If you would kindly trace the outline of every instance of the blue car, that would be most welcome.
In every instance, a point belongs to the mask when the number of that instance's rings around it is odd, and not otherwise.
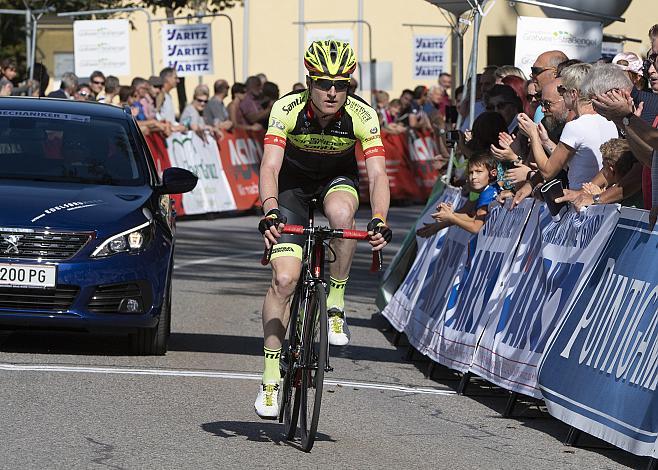
[[[165,355],[171,322],[171,279],[173,266],[175,217],[170,194],[188,192],[196,186],[197,178],[190,171],[170,167],[159,177],[145,141],[129,110],[103,104],[50,99],[20,98],[0,98],[0,326],[4,328],[72,329],[94,332],[123,332],[131,334],[133,353]]]

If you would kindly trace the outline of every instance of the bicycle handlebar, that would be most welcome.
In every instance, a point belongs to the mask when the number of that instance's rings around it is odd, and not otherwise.
[[[331,239],[336,238],[362,240],[368,240],[370,237],[368,232],[364,231],[348,229],[333,229],[326,227],[317,227],[309,228],[299,225],[285,225],[281,233],[283,234],[304,235],[310,235],[319,237],[321,239]],[[370,272],[376,272],[381,271],[383,264],[383,259],[381,250],[372,252],[372,262],[370,268]],[[265,248],[260,264],[265,265],[269,263],[272,249]]]

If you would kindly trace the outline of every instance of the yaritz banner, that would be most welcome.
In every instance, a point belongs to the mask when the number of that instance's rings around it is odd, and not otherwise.
[[[578,59],[588,63],[598,60],[601,56],[601,49],[603,36],[601,23],[589,21],[558,19],[520,16],[517,21],[517,27],[515,57],[515,66],[519,67],[530,77],[531,68],[538,55],[546,51],[557,50],[563,51],[570,59]]]
[[[128,20],[86,20],[74,22],[74,52],[75,72],[77,76],[88,77],[93,71],[100,70],[105,74],[123,76],[131,74],[130,63],[130,29]]]
[[[412,79],[424,79],[437,78],[445,69],[445,53],[446,37],[434,35],[415,35],[413,38],[412,52],[413,50],[413,61],[412,59],[413,70]]]
[[[596,266],[583,289],[567,312],[563,321],[550,343],[540,365],[539,384],[550,414],[569,424],[637,455],[652,455],[658,433],[658,287],[658,232],[647,230],[648,212],[629,208],[622,208],[617,225]]]
[[[221,163],[217,142],[208,135],[207,140],[201,139],[195,132],[185,134],[175,133],[167,138],[167,144],[171,165],[186,169],[198,176],[198,183],[193,191],[183,194],[182,200],[186,215],[236,210],[237,206],[232,194],[231,188]]]
[[[429,266],[438,255],[443,246],[448,229],[445,228],[428,239],[417,237],[419,249],[413,264],[409,272],[382,313],[398,331],[404,331],[409,319],[412,310],[421,292],[421,288],[427,275]],[[420,228],[424,225],[422,221],[435,222],[429,215],[436,211],[436,205],[442,202],[457,205],[461,197],[459,188],[447,187],[432,204],[428,204],[427,209],[420,218],[416,228]]]
[[[501,285],[514,257],[515,250],[534,203],[532,199],[525,199],[517,208],[511,209],[511,199],[507,199],[504,207],[497,202],[490,204],[487,221],[476,237],[476,244],[468,263],[451,287],[450,297],[446,305],[443,326],[432,345],[435,356],[430,356],[438,362],[459,371],[468,371],[471,364],[475,348],[492,312],[488,301]]]
[[[506,389],[535,397],[541,397],[537,382],[537,368],[548,340],[561,320],[573,297],[588,280],[599,256],[613,231],[619,215],[618,207],[614,205],[595,205],[582,212],[570,211],[558,222],[553,221],[545,204],[535,204],[525,229],[510,271],[499,289],[495,290],[485,309],[493,312],[477,347],[471,368],[472,372]]]
[[[193,76],[214,74],[213,63],[211,29],[211,24],[198,24],[174,25],[165,25],[162,30],[163,54],[163,61],[166,67],[173,67],[179,76]]]

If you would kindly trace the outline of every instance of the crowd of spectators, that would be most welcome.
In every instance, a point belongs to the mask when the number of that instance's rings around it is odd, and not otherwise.
[[[452,97],[461,96],[452,102],[441,80],[424,95],[422,90],[404,90],[399,100],[390,100],[387,94],[377,98],[383,127],[393,132],[416,128],[442,126],[437,133],[441,160],[452,143],[446,138],[455,128],[461,130],[454,146],[454,159],[466,163],[453,176],[451,183],[462,187],[467,198],[465,205],[456,210],[445,204],[439,205],[433,216],[436,221],[417,231],[422,236],[429,236],[445,226],[456,224],[472,232],[478,232],[486,215],[485,205],[495,198],[502,202],[511,197],[513,207],[529,196],[542,199],[541,187],[557,184],[562,186],[562,194],[549,201],[553,207],[569,202],[578,210],[593,204],[616,203],[650,210],[650,224],[654,224],[658,213],[658,159],[655,152],[658,147],[658,115],[658,24],[649,31],[651,47],[644,60],[633,52],[621,52],[610,61],[602,60],[587,64],[568,57],[560,50],[540,53],[532,65],[529,80],[519,68],[508,65],[487,67],[477,77],[477,89],[474,116],[470,116],[469,92],[461,99],[464,90],[456,90]],[[448,111],[454,103],[461,118],[458,123],[448,117]],[[482,181],[482,174],[489,176],[488,185]]]

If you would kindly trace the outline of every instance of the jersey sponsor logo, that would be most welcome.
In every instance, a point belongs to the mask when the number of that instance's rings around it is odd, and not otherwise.
[[[293,101],[287,105],[283,106],[281,109],[288,115],[296,106],[300,105],[303,101],[302,97],[300,96]]]
[[[372,119],[372,115],[367,108],[361,105],[354,100],[348,100],[347,105],[353,110],[356,115],[362,122],[366,122]]]
[[[372,134],[376,134],[378,133],[378,129],[375,127],[374,127],[370,129],[370,133]]]
[[[271,127],[278,128],[276,129],[284,130],[285,128],[285,124],[279,120],[273,117],[272,116],[269,126]]]
[[[295,250],[292,247],[288,246],[284,246],[276,247],[276,246],[272,248],[272,254],[286,253],[286,252],[290,253],[294,253]]]
[[[367,137],[362,140],[362,142],[366,143],[369,142],[379,139],[381,137],[378,135],[373,135],[368,137]]]

